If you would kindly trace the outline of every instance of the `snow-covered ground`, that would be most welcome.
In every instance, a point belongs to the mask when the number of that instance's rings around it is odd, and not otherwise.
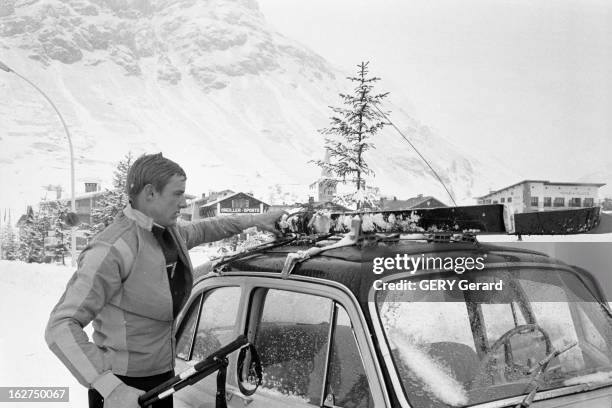
[[[69,387],[69,403],[45,403],[44,407],[82,408],[88,405],[86,388],[77,382],[71,374],[48,348],[44,339],[44,331],[50,312],[59,299],[75,268],[68,266],[45,264],[30,264],[0,260],[0,320],[3,324],[3,328],[0,332],[0,387],[39,386]],[[207,260],[209,252],[216,252],[217,248],[199,247],[190,253],[194,267]],[[19,408],[40,407],[40,403],[24,403],[19,403]],[[8,403],[0,403],[0,407],[9,407]],[[85,331],[91,333],[89,325]],[[66,265],[70,265],[69,258]]]
[[[0,386],[42,386],[69,387],[69,403],[44,403],[45,407],[79,408],[87,406],[87,390],[79,384],[48,348],[44,339],[44,330],[50,312],[62,293],[65,285],[74,270],[69,267],[52,265],[30,264],[1,260],[0,265],[0,319],[3,323],[3,328],[0,332]],[[30,403],[24,402],[17,405],[22,408],[31,407],[39,407],[41,403]],[[1,403],[0,406],[10,406]]]

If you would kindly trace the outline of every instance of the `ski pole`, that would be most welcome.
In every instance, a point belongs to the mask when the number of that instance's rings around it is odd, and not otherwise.
[[[138,401],[141,407],[147,407],[153,403],[169,396],[173,394],[180,389],[192,384],[211,374],[226,364],[227,355],[249,344],[246,336],[240,335],[233,341],[215,352],[193,366],[161,384],[139,397]]]

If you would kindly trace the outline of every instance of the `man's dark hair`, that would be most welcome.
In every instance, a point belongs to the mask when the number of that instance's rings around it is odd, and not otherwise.
[[[164,157],[161,152],[156,154],[146,154],[139,157],[131,166],[127,174],[126,189],[130,202],[133,202],[137,196],[147,184],[151,184],[160,193],[173,175],[182,176],[186,178],[186,173],[177,163]]]

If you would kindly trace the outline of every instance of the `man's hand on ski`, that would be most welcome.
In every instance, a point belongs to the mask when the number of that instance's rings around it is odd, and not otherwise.
[[[254,216],[254,226],[255,226],[262,230],[274,233],[277,236],[281,236],[282,234],[278,227],[278,223],[283,215],[286,214],[284,211],[279,210],[275,211],[271,211],[258,215]]]
[[[140,408],[138,401],[138,396],[145,394],[145,392],[135,388],[128,386],[124,384],[119,384],[108,396],[104,401],[104,408]]]

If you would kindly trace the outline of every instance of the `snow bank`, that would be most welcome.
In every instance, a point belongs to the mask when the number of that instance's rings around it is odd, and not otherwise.
[[[0,260],[0,283],[12,285],[21,288],[26,288],[30,291],[39,295],[51,295],[55,296],[59,291],[63,291],[67,282],[73,273],[75,269],[70,266],[70,260],[66,259],[67,266],[51,264],[29,264],[19,261],[12,261]]]
[[[0,319],[3,323],[3,328],[0,332],[0,386],[44,386],[69,387],[69,403],[44,403],[44,407],[79,408],[87,406],[87,389],[80,385],[49,349],[44,340],[44,331],[50,311],[59,299],[73,271],[72,267],[43,264],[28,264],[21,262],[0,260]],[[20,403],[19,407],[40,406],[38,403]]]

